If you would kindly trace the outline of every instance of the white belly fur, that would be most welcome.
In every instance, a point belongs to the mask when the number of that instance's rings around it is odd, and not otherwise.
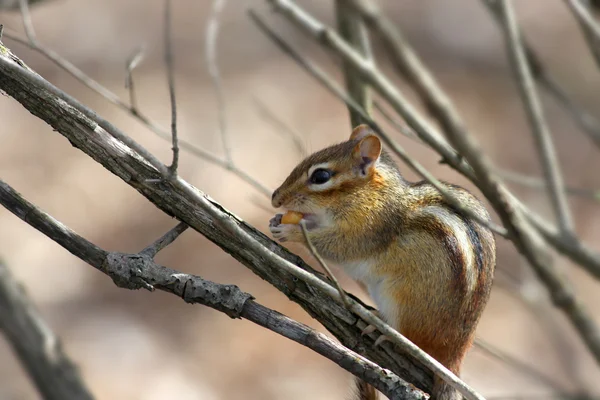
[[[385,288],[384,278],[375,276],[373,272],[373,261],[369,260],[361,260],[342,263],[341,265],[347,274],[355,280],[360,282],[366,285],[369,294],[375,303],[382,317],[393,327],[397,329],[400,316],[400,306],[392,297],[385,294],[390,292],[389,288]],[[389,285],[390,282],[385,283]]]

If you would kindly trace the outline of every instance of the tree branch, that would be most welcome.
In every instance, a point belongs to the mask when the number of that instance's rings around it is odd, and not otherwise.
[[[549,196],[562,233],[566,237],[574,237],[573,223],[566,196],[564,184],[558,160],[546,120],[543,113],[543,109],[536,90],[534,81],[526,55],[520,32],[516,23],[516,18],[511,3],[507,0],[499,0],[501,25],[504,33],[510,61],[516,76],[519,90],[533,131],[536,144],[541,158]]]
[[[359,53],[367,60],[374,62],[367,29],[360,15],[353,9],[348,4],[347,0],[335,0],[335,10],[337,22],[337,28],[341,36]],[[372,112],[372,100],[369,91],[368,85],[364,80],[360,73],[354,69],[352,63],[344,62],[343,67],[346,89],[350,97],[365,110],[369,116]],[[366,122],[360,114],[349,108],[351,128]]]
[[[181,273],[153,262],[152,255],[143,251],[137,254],[108,252],[96,246],[26,200],[6,183],[0,181],[0,203],[18,217],[75,255],[110,277],[118,287],[134,290],[139,289],[153,290],[158,289],[175,295],[190,303],[202,304],[224,313],[233,318],[244,318],[295,341],[313,350],[331,360],[346,370],[367,381],[391,399],[404,400],[426,399],[426,395],[394,374],[328,338],[324,335],[305,325],[291,319],[254,301],[253,296],[240,290],[237,286],[219,284],[205,280],[197,276]],[[58,397],[56,399],[70,399],[75,397]]]
[[[91,400],[93,397],[82,380],[76,367],[70,360],[62,348],[59,339],[46,323],[25,293],[24,290],[14,278],[7,267],[0,261],[0,329],[3,333],[28,374],[34,382],[41,396],[47,400]]]
[[[458,152],[452,149],[412,106],[383,74],[359,55],[333,31],[314,18],[292,1],[288,0],[266,0],[280,13],[309,36],[343,59],[352,63],[363,76],[392,106],[407,122],[420,138],[441,154],[446,162],[472,180],[484,194],[498,214],[517,248],[527,259],[538,277],[547,288],[556,307],[562,310],[571,322],[597,362],[600,363],[600,330],[586,308],[576,295],[569,283],[554,267],[549,253],[539,234],[531,224],[531,216],[523,212],[524,207],[494,175],[492,162],[482,151],[476,140],[467,132],[459,121],[455,121],[445,133]],[[397,147],[390,146],[398,156]]]
[[[588,8],[579,0],[565,0],[565,2],[568,6],[579,24],[591,52],[598,66],[600,66],[600,26],[591,14]]]
[[[42,79],[3,57],[0,57],[0,88],[17,100],[31,112],[48,123],[73,144],[138,191],[169,215],[176,215],[178,219],[201,233],[300,305],[336,336],[345,345],[362,353],[376,363],[391,370],[415,385],[426,390],[431,388],[431,374],[421,366],[405,356],[398,355],[387,342],[379,348],[373,348],[373,337],[361,337],[361,331],[366,325],[345,309],[342,305],[332,302],[330,288],[336,298],[340,299],[337,291],[299,258],[240,220],[202,193],[178,177],[173,180],[161,179],[169,174],[164,165],[159,169],[139,155],[140,146],[122,133],[72,98]],[[317,280],[309,285],[290,273],[293,268],[310,272],[309,276]],[[387,335],[386,326],[381,320],[371,319],[365,321],[374,325]],[[361,318],[370,314],[362,304],[354,301],[353,311],[362,310]],[[316,290],[315,282],[320,284]]]

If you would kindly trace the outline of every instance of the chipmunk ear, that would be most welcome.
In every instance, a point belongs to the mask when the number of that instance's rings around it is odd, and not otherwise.
[[[367,125],[365,124],[361,124],[354,128],[350,136],[350,140],[359,139],[361,139],[369,135],[374,135],[374,131]]]
[[[367,175],[367,172],[373,169],[382,151],[382,145],[380,139],[374,135],[369,135],[365,137],[354,147],[353,154],[354,159],[358,162],[362,175]]]

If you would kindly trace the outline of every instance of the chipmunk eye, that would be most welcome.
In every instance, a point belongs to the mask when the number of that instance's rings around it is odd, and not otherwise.
[[[323,184],[327,182],[331,179],[332,175],[332,171],[326,169],[318,168],[320,169],[317,169],[311,174],[310,178],[310,182],[314,184]]]

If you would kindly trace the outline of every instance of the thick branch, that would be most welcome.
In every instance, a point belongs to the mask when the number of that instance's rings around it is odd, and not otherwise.
[[[399,355],[385,344],[380,348],[374,348],[372,338],[362,338],[360,334],[364,324],[342,306],[332,301],[330,297],[308,285],[281,268],[282,261],[294,264],[312,273],[317,274],[299,258],[240,220],[205,195],[178,178],[173,181],[160,180],[162,172],[147,162],[123,142],[110,135],[103,127],[108,126],[114,135],[124,135],[73,99],[39,77],[0,56],[0,88],[16,99],[31,112],[48,123],[75,146],[83,151],[137,190],[162,210],[184,222],[205,236],[299,304],[336,336],[345,346],[363,353],[376,363],[390,369],[408,381],[426,390],[431,387],[431,374],[407,358]]]
[[[13,277],[7,267],[0,260],[0,329],[5,335],[12,348],[45,400],[89,400],[93,398],[82,380],[76,367],[69,359],[63,350],[58,338],[46,323],[28,298],[19,284]]]
[[[137,254],[111,253],[99,248],[26,200],[6,183],[0,181],[0,204],[73,254],[112,278],[117,286],[131,290],[142,289],[152,290],[157,289],[174,294],[189,303],[202,304],[222,312],[233,318],[245,318],[311,349],[333,361],[348,371],[369,382],[391,399],[425,399],[424,394],[391,372],[364,358],[309,327],[253,301],[253,296],[240,290],[237,286],[219,284],[205,280],[197,276],[182,273],[157,264],[152,260],[152,255],[142,252]],[[89,397],[51,397],[57,399],[85,399]],[[3,298],[0,290],[0,306]]]

